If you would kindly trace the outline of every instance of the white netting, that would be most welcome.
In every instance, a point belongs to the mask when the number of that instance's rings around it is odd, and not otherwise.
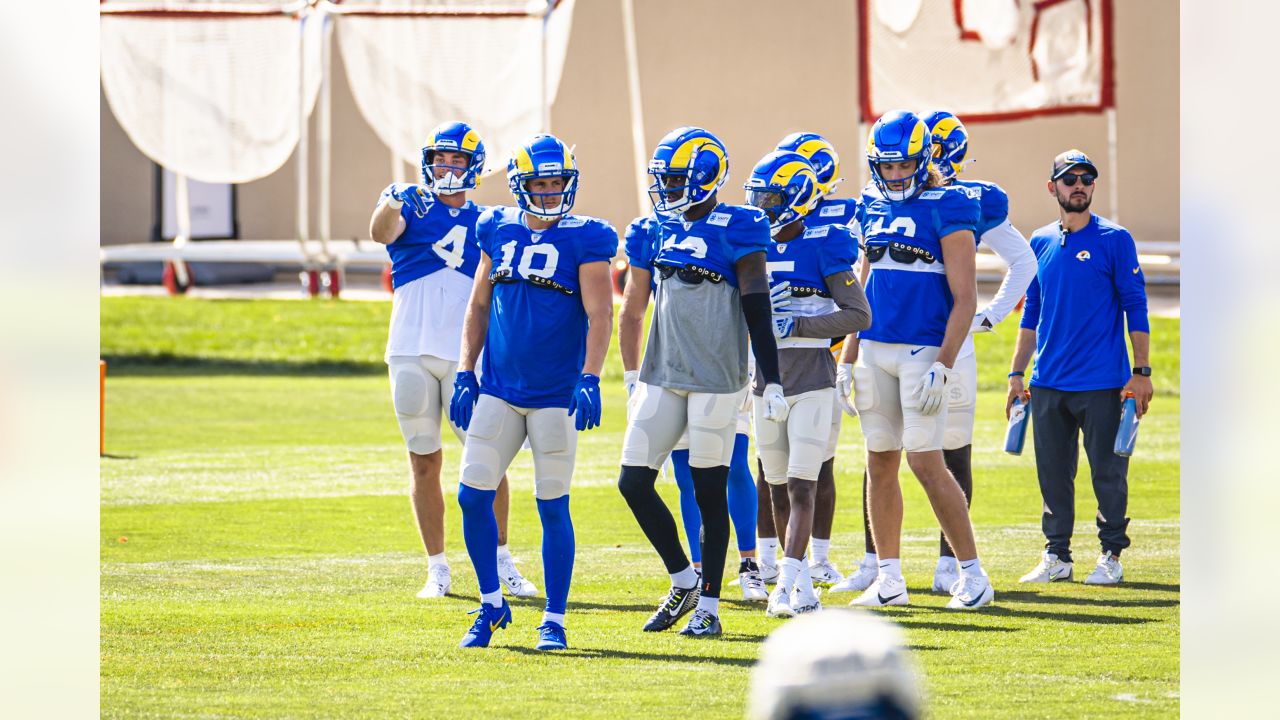
[[[282,13],[250,17],[236,17],[196,11],[216,9],[252,12],[270,7],[261,2],[184,0],[163,3],[164,12],[141,15],[103,13],[101,20],[101,76],[107,102],[128,136],[145,155],[170,170],[201,181],[217,183],[242,183],[267,176],[284,164],[299,141],[299,93],[305,93],[308,115],[315,102],[321,75],[320,52],[324,15],[310,14],[304,19]],[[103,2],[104,11],[139,4]]]
[[[547,20],[545,98],[542,77],[544,2],[537,0],[523,5],[507,0],[455,0],[445,3],[434,0],[416,5],[445,6],[462,11],[516,11],[520,16],[458,17],[434,15],[402,17],[342,15],[336,19],[341,56],[358,107],[379,138],[398,156],[417,168],[425,135],[437,124],[452,120],[467,121],[481,135],[487,154],[486,172],[504,171],[510,152],[522,139],[543,129],[544,100],[549,107],[557,92],[570,32],[574,0],[563,0]],[[342,2],[342,10],[416,7],[404,0],[379,1]]]
[[[1032,113],[1057,108],[1101,109],[1107,103],[1104,18],[1110,0],[1061,0],[1035,3],[1004,0],[863,0],[867,59],[861,72],[868,73],[869,96],[862,101],[873,117],[896,107],[919,111],[944,108],[966,116]]]

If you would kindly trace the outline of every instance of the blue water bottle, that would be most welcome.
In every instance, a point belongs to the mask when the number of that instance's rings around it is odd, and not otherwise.
[[[1138,431],[1139,421],[1136,408],[1136,400],[1132,392],[1126,392],[1122,406],[1122,415],[1114,446],[1114,454],[1123,457],[1130,457],[1135,449]]]
[[[1023,397],[1014,399],[1010,409],[1008,426],[1005,441],[1005,452],[1014,455],[1021,455],[1024,446],[1030,410],[1030,395],[1029,391],[1024,391]]]

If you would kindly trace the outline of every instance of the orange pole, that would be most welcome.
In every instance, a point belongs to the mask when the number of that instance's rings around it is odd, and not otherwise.
[[[105,361],[100,360],[100,457],[105,456],[105,384],[107,365]]]

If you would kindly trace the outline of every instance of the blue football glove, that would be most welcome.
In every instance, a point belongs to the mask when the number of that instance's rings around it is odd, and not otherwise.
[[[479,386],[477,378],[473,371],[463,371],[456,374],[453,394],[450,404],[450,420],[458,427],[464,431],[468,429],[479,394]]]
[[[392,187],[390,196],[398,201],[407,204],[418,218],[424,217],[428,209],[427,194],[420,186],[408,184],[397,184]]]
[[[599,387],[599,377],[591,374],[583,374],[574,389],[570,402],[568,413],[574,416],[576,431],[582,431],[597,427],[601,424],[602,404]]]

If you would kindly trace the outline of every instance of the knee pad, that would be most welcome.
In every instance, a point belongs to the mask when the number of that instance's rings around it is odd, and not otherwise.
[[[464,513],[483,511],[486,507],[491,508],[496,498],[496,490],[480,490],[461,483],[458,490],[458,503]]]
[[[392,368],[392,383],[393,405],[397,413],[401,415],[416,416],[425,412],[427,404],[427,388],[425,375],[421,368],[412,364],[398,364]]]
[[[867,450],[873,452],[885,452],[902,449],[897,427],[886,418],[881,415],[860,410],[859,418]]]
[[[901,446],[908,452],[921,452],[941,449],[934,443],[936,432],[934,428],[921,426],[920,424],[914,424],[904,427]]]
[[[653,491],[657,475],[657,471],[645,466],[635,466],[623,465],[621,471],[617,485],[619,490],[624,497],[631,497]]]
[[[974,423],[974,416],[971,410],[967,412],[960,410],[949,409],[943,439],[943,449],[952,450],[964,447],[972,443]]]

